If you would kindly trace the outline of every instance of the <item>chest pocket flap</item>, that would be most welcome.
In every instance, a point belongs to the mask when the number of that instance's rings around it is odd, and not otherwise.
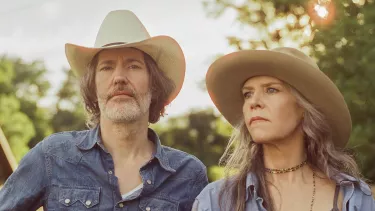
[[[82,188],[80,187],[72,188],[68,188],[64,187],[59,190],[59,202],[64,205],[67,206],[77,206],[76,202],[77,204],[78,202],[80,206],[84,205],[86,208],[90,208],[98,204],[99,202],[100,188],[96,187],[86,187]]]

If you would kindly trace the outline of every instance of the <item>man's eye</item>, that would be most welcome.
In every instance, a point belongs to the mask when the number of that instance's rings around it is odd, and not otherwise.
[[[109,66],[105,66],[101,68],[100,67],[100,71],[107,71],[112,69],[113,68]]]
[[[243,95],[244,98],[247,99],[251,97],[252,93],[250,92],[244,92]]]

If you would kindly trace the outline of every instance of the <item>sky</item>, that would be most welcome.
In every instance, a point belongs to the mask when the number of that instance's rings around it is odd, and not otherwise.
[[[167,109],[168,116],[174,116],[188,112],[192,109],[214,108],[207,92],[200,88],[200,84],[204,79],[207,70],[216,55],[229,53],[235,50],[228,46],[225,36],[236,35],[247,36],[235,22],[235,12],[227,11],[218,19],[208,17],[201,0],[191,0],[187,1],[167,0],[152,1],[148,0],[113,0],[109,1],[89,0],[81,0],[77,1],[69,0],[15,0],[11,1],[5,0],[0,0],[0,50],[0,54],[6,54],[19,57],[27,61],[37,60],[43,60],[48,70],[47,76],[53,86],[47,98],[40,102],[41,106],[53,105],[56,99],[55,94],[64,79],[63,68],[69,68],[64,49],[65,43],[71,43],[89,47],[93,47],[99,27],[104,18],[110,11],[125,9],[133,11],[143,23],[151,36],[166,35],[173,37],[181,46],[185,55],[187,66],[184,85],[180,93]],[[254,32],[245,31],[250,37]]]

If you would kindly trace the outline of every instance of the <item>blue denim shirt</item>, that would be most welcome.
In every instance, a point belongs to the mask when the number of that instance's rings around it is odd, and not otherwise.
[[[343,191],[343,202],[342,211],[375,211],[375,204],[374,199],[372,195],[370,187],[362,181],[358,181],[354,178],[345,174],[341,174],[341,175],[335,178],[335,180],[340,186],[340,190]],[[196,199],[193,210],[196,211],[220,211],[218,198],[221,188],[224,184],[224,179],[213,182],[205,187],[203,191],[200,193]],[[266,211],[262,204],[263,204],[263,199],[257,195],[258,179],[253,173],[249,173],[247,177],[246,184],[246,201],[245,205],[246,207],[245,211]],[[228,204],[225,204],[224,211],[231,210]]]
[[[203,163],[193,156],[181,151],[161,145],[160,141],[155,132],[149,129],[149,139],[155,142],[156,150],[152,159],[140,169],[143,185],[142,191],[123,200],[119,191],[118,180],[114,173],[114,163],[112,157],[100,145],[99,127],[91,130],[81,131],[65,132],[54,134],[46,138],[29,151],[21,161],[19,166],[16,170],[7,180],[0,192],[0,211],[6,211],[15,210],[20,211],[35,210],[42,206],[45,211],[70,210],[104,211],[115,210],[123,211],[134,210],[143,210],[147,211],[160,210],[167,211],[190,210],[195,198],[208,183],[206,168]]]

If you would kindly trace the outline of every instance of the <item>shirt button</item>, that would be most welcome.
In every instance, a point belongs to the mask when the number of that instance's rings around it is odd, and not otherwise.
[[[110,174],[110,175],[114,173],[110,170],[109,172],[108,170],[108,174]]]
[[[65,199],[64,203],[65,202],[67,204],[71,203],[70,202],[70,199]]]
[[[146,207],[146,211],[150,211],[152,209],[150,207]]]
[[[91,201],[89,200],[88,200],[84,203],[88,206],[92,205],[91,204]]]
[[[119,206],[121,208],[125,207],[124,206],[123,203],[120,203]]]
[[[147,182],[149,185],[152,184],[151,180],[147,180]]]

